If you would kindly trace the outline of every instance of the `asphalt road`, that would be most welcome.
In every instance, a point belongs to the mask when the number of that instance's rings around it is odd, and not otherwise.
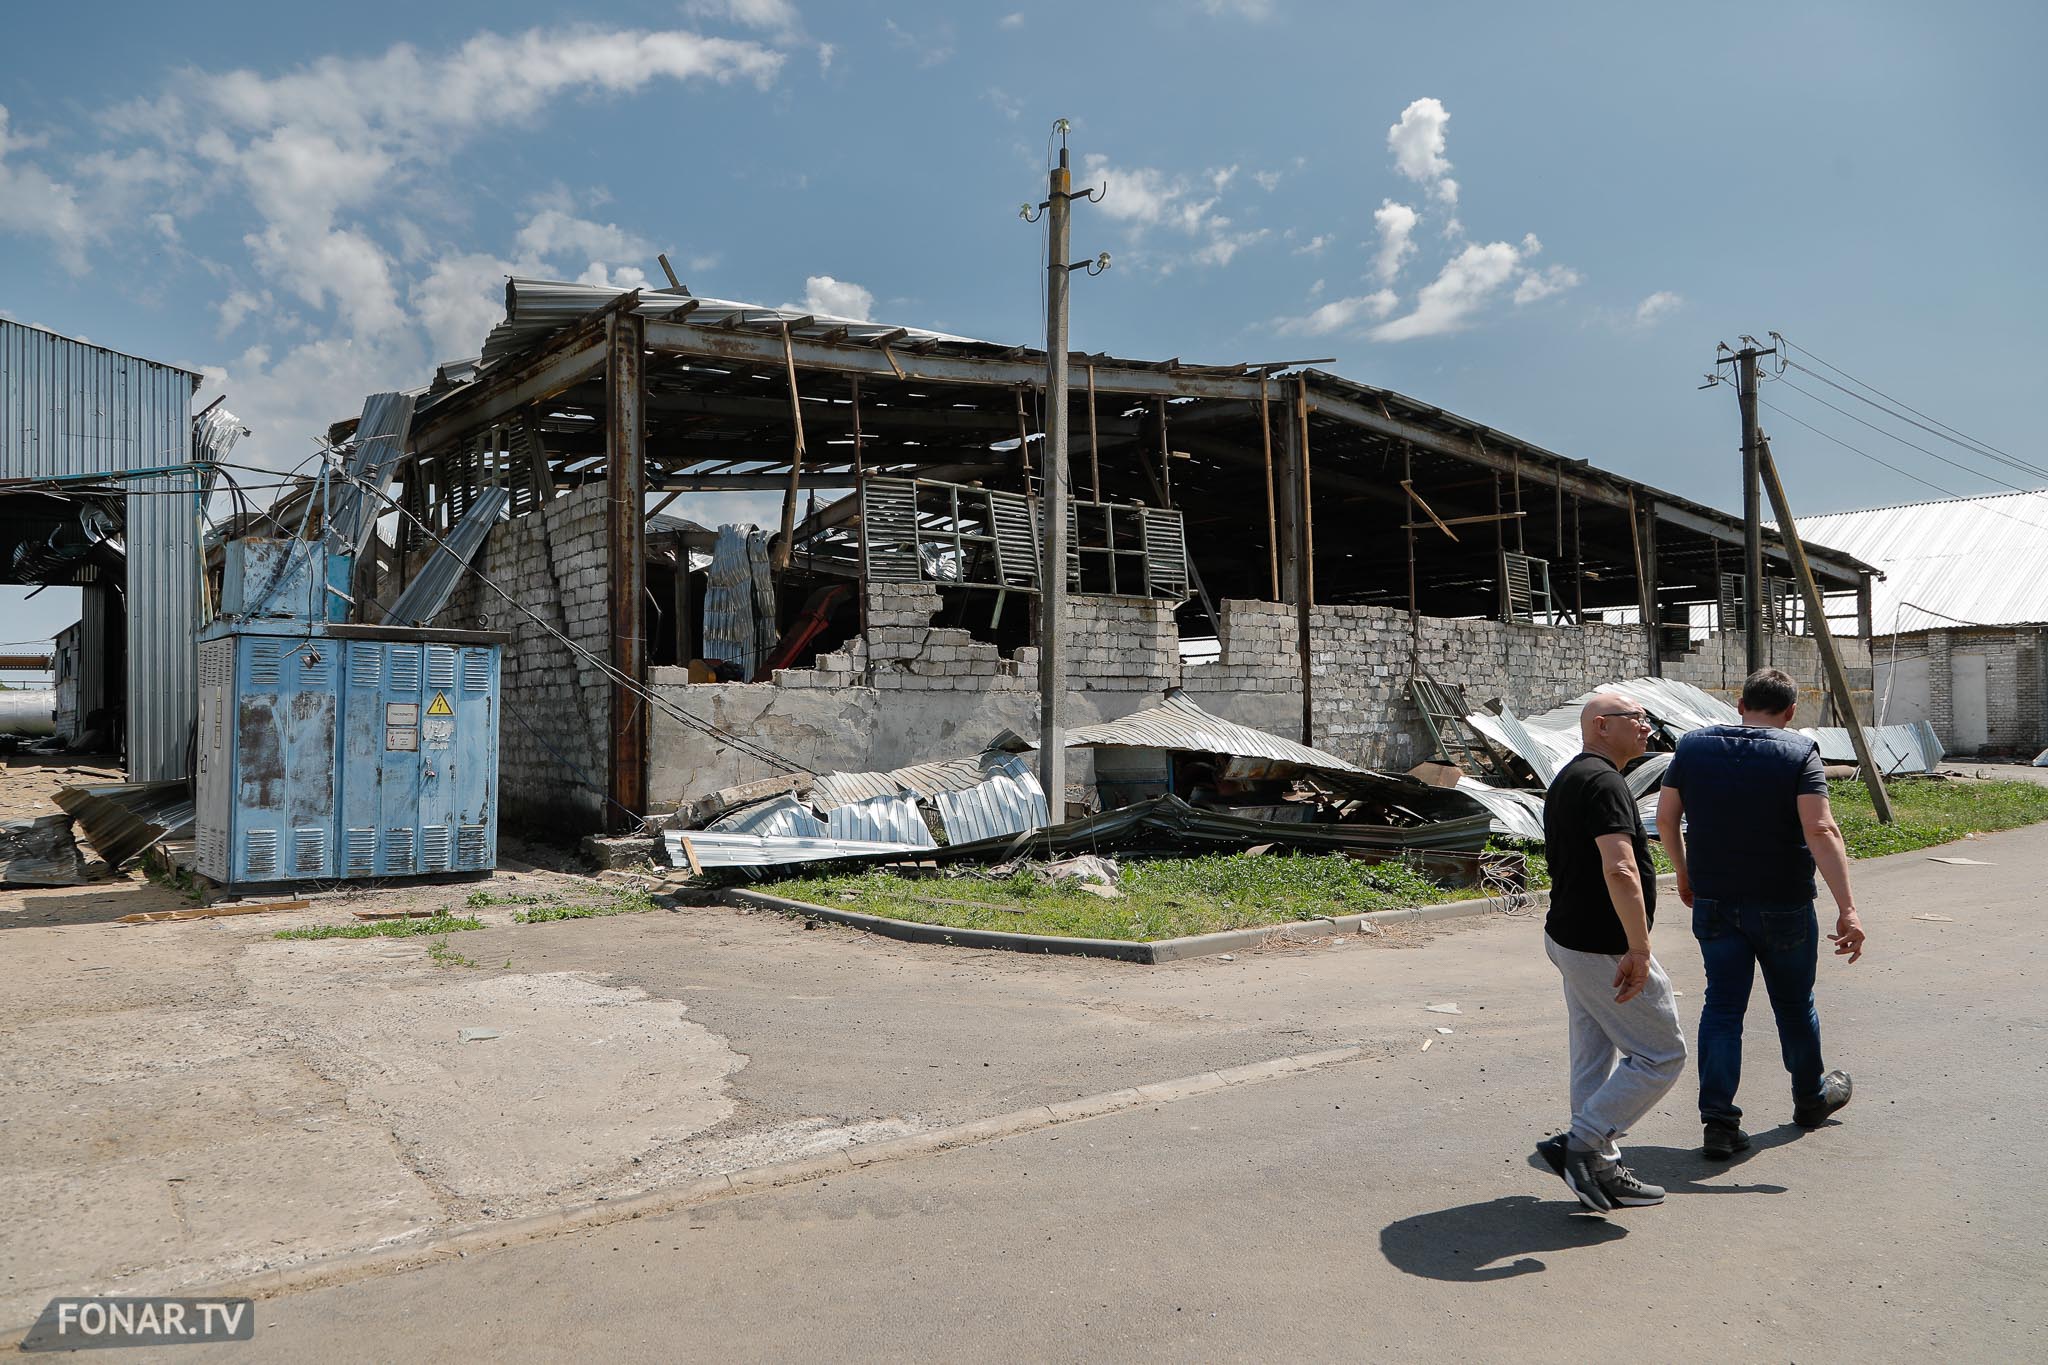
[[[2048,1110],[2039,916],[2048,831],[2037,827],[1942,850],[1992,864],[1954,867],[1911,854],[1856,869],[1872,945],[1862,964],[1823,962],[1821,1008],[1829,1062],[1855,1073],[1857,1100],[1820,1132],[1794,1129],[1766,1006],[1757,991],[1743,1093],[1757,1149],[1738,1162],[1713,1166],[1697,1156],[1691,1073],[1626,1145],[1633,1165],[1672,1190],[1664,1207],[1587,1217],[1529,1149],[1565,1119],[1561,1003],[1531,922],[1499,920],[1398,955],[1411,998],[1399,1009],[1380,1001],[1363,1059],[1317,1072],[874,1167],[812,1183],[260,1303],[254,1344],[177,1350],[173,1359],[543,1359],[571,1352],[692,1359],[1014,1359],[2015,1360],[2048,1355],[2048,1207],[2039,1121]],[[1702,992],[1698,956],[1674,912],[1656,936],[1691,1034]],[[1191,1005],[1227,1007],[1241,977],[1186,975]],[[1422,999],[1458,998],[1459,1016],[1421,1012]]]

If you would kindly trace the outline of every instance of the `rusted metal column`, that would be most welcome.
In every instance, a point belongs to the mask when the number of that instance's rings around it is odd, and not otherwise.
[[[1266,504],[1268,515],[1269,544],[1272,596],[1275,601],[1281,598],[1279,537],[1273,462],[1271,421],[1269,408],[1267,376],[1261,373],[1259,408],[1261,422],[1264,464]]]
[[[1092,499],[1099,502],[1103,499],[1100,474],[1096,403],[1095,365],[1090,364],[1088,368],[1089,432]]]
[[[1169,446],[1167,400],[1161,396],[1157,401],[1159,448],[1161,475],[1166,508],[1173,508],[1171,457]]]
[[[1289,424],[1295,433],[1295,477],[1293,490],[1298,500],[1294,522],[1297,561],[1296,606],[1299,664],[1302,688],[1301,743],[1314,745],[1313,620],[1314,579],[1313,574],[1313,538],[1310,510],[1311,481],[1308,430],[1308,398],[1305,379],[1296,381],[1294,420]]]
[[[1859,573],[1858,584],[1856,591],[1858,634],[1867,641],[1874,637],[1873,589],[1872,576],[1867,572]]]
[[[784,322],[781,329],[794,435],[790,474],[781,510],[779,545],[772,557],[773,567],[779,570],[787,568],[792,559],[796,506],[806,454],[806,444],[791,336],[788,323]]]
[[[1661,647],[1661,609],[1659,602],[1661,579],[1658,556],[1656,504],[1653,499],[1646,499],[1642,508],[1644,568],[1648,577],[1644,592],[1644,606],[1648,628],[1648,651],[1649,675],[1660,677],[1664,674]]]
[[[1411,636],[1410,643],[1411,659],[1419,659],[1419,611],[1416,532],[1412,510],[1404,507],[1404,527],[1407,567],[1408,610]],[[1412,462],[1412,446],[1403,441],[1403,486],[1412,490],[1413,471]]]
[[[1504,622],[1512,620],[1512,606],[1505,565],[1505,549],[1501,478],[1497,470],[1492,475],[1493,511],[1495,537],[1497,585],[1497,610],[1499,619]]]
[[[615,673],[609,707],[608,797],[604,823],[614,833],[627,832],[647,810],[648,713],[641,694],[646,686],[644,348],[644,320],[637,314],[614,314],[606,319],[606,425],[608,612],[611,662]]]

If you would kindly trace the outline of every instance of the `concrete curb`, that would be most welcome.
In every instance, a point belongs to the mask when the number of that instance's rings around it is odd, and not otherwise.
[[[926,1132],[849,1147],[817,1157],[776,1163],[619,1199],[587,1203],[491,1225],[481,1225],[308,1264],[171,1291],[183,1298],[269,1297],[329,1287],[441,1263],[442,1259],[532,1243],[554,1236],[677,1211],[736,1196],[800,1184],[884,1163],[986,1142],[1153,1104],[1168,1103],[1353,1061],[1363,1054],[1362,1046],[1352,1045],[1313,1053],[1291,1055],[1206,1073],[1031,1107]],[[16,1345],[33,1324],[0,1335],[0,1347]]]
[[[1483,898],[1290,922],[1151,942],[1108,940],[960,928],[888,918],[808,903],[741,888],[730,888],[719,894],[719,901],[825,920],[902,941],[949,946],[1091,957],[1151,965],[1253,949],[1275,940],[1300,940],[1369,931],[1364,926],[1434,922],[1507,910],[1502,897]],[[1524,893],[1522,911],[1529,913],[1548,908],[1548,890]],[[1675,874],[1665,874],[1656,879],[1660,888],[1675,885]]]

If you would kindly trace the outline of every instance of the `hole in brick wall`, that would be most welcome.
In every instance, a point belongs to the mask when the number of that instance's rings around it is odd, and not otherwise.
[[[1035,594],[1010,593],[1001,594],[985,589],[940,587],[940,608],[933,616],[932,625],[966,630],[973,640],[996,645],[1004,658],[1012,657],[1016,649],[1035,644],[1038,600]]]

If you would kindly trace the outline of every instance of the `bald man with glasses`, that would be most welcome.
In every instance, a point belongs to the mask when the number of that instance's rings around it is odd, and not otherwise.
[[[1656,885],[1647,832],[1621,771],[1645,752],[1650,728],[1645,710],[1620,693],[1598,693],[1581,711],[1582,752],[1561,768],[1545,795],[1544,822],[1552,884],[1545,949],[1562,976],[1569,1026],[1571,1124],[1568,1132],[1538,1143],[1538,1151],[1587,1209],[1599,1212],[1661,1203],[1666,1191],[1639,1179],[1621,1162],[1616,1140],[1652,1109],[1674,1086],[1687,1056],[1669,979],[1649,949]]]

